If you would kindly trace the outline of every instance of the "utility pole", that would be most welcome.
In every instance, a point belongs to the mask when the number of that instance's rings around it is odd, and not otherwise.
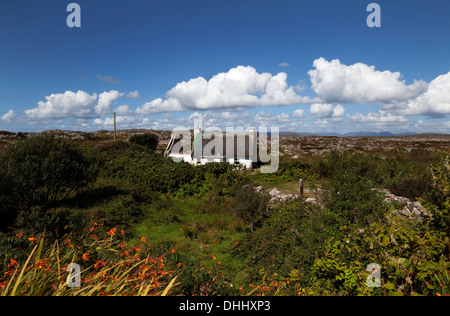
[[[114,112],[114,143],[116,140],[116,112]]]

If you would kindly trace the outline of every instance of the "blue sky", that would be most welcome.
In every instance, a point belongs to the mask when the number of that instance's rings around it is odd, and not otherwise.
[[[369,28],[366,23],[368,1],[358,0],[257,0],[183,0],[144,1],[140,0],[72,0],[81,6],[81,28],[70,28],[66,25],[68,0],[3,0],[0,4],[0,130],[21,131],[38,131],[55,128],[88,131],[112,128],[112,112],[118,112],[118,128],[172,129],[181,126],[192,127],[194,117],[201,117],[205,126],[277,126],[286,131],[309,132],[389,131],[394,132],[450,132],[450,2],[444,0],[376,1],[381,7],[381,28]]]

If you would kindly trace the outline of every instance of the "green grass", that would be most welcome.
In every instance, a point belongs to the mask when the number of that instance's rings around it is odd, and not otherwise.
[[[154,206],[150,206],[147,212],[147,217],[136,226],[129,244],[139,244],[141,241],[141,237],[145,237],[148,244],[157,249],[164,251],[174,249],[177,253],[194,261],[201,261],[205,255],[213,254],[221,263],[223,267],[223,273],[233,280],[237,284],[242,284],[245,278],[242,262],[238,261],[232,254],[232,249],[244,238],[246,227],[242,222],[225,213],[212,214],[202,213],[203,205],[208,202],[207,199],[192,198],[171,198],[164,210],[156,210]],[[158,211],[162,214],[166,212],[176,212],[179,222],[173,223],[158,223],[156,212]]]

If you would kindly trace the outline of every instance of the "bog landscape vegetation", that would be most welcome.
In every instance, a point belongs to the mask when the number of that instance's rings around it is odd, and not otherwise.
[[[0,141],[0,296],[113,295],[259,296],[334,295],[339,296],[370,295],[407,295],[450,296],[450,135],[424,135],[348,138],[288,135],[281,135],[280,168],[276,173],[266,174],[232,165],[218,163],[195,167],[185,163],[176,163],[161,154],[169,134],[153,131],[140,135],[120,134],[114,143],[111,133],[82,133],[75,136],[59,130],[36,135],[18,135],[2,132]],[[68,287],[71,262],[81,266],[81,287]],[[368,286],[371,263],[379,266],[380,286]],[[299,193],[299,179],[303,179],[306,186],[303,197]]]

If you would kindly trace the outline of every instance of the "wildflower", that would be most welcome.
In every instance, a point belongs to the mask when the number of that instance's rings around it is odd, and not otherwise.
[[[175,252],[174,248],[173,250],[172,248],[171,253],[174,254]]]
[[[146,243],[146,241],[145,237],[142,237],[141,239],[142,243]]]
[[[134,246],[134,250],[137,252],[140,252],[141,248],[136,246],[135,248]]]
[[[106,262],[105,261],[101,261],[99,260],[94,264],[94,268],[96,268],[101,267],[99,268],[106,266]]]
[[[10,260],[10,262],[7,267],[10,268],[8,267],[12,267],[18,264],[18,262],[14,260]]]
[[[181,267],[182,265],[182,263],[178,263],[178,267]]]
[[[39,270],[45,267],[46,266],[46,262],[43,260],[40,261],[36,263],[36,268]]]
[[[82,257],[82,259],[85,261],[89,261],[90,257],[90,255],[86,253],[87,254],[83,254]]]
[[[108,235],[112,237],[113,236],[115,235],[116,229],[117,228],[114,228],[107,232]]]
[[[19,233],[21,234],[17,233],[16,236],[17,237],[20,239],[22,238],[25,233],[23,231],[21,232]]]
[[[124,235],[125,235],[125,234],[124,230],[121,230],[121,234]]]
[[[28,240],[32,243],[33,243],[38,239],[33,237],[31,238],[27,238],[27,240]]]

